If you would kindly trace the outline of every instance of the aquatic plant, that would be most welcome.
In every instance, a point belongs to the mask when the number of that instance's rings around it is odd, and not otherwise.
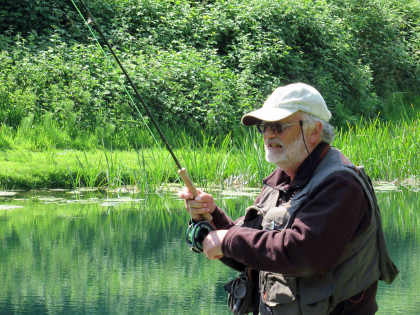
[[[17,134],[14,138],[7,127],[2,127],[6,132],[0,134],[0,142],[7,142],[10,148],[0,152],[0,186],[4,188],[23,188],[100,186],[102,187],[128,185],[137,185],[141,191],[154,191],[161,185],[167,183],[179,183],[175,165],[163,145],[158,144],[139,146],[137,150],[124,151],[95,148],[88,150],[61,150],[49,145],[41,149],[37,144],[34,149],[30,143],[32,138]],[[420,163],[418,156],[420,141],[420,113],[413,112],[414,116],[393,122],[386,122],[377,118],[373,120],[361,120],[356,124],[339,129],[333,145],[337,147],[357,165],[364,165],[369,175],[375,180],[395,181],[399,185],[412,178],[413,186],[418,186]],[[273,170],[274,166],[265,161],[262,137],[252,128],[243,128],[243,136],[238,138],[228,134],[216,139],[203,134],[200,141],[191,139],[186,133],[178,132],[171,133],[170,141],[174,144],[176,154],[189,172],[194,182],[200,186],[246,186],[257,187],[261,185],[261,180]],[[52,132],[39,128],[39,139],[48,137]]]

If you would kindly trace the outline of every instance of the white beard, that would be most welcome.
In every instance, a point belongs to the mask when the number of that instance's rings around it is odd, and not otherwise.
[[[280,167],[282,169],[288,169],[293,168],[300,164],[307,157],[307,153],[302,140],[299,136],[297,139],[286,147],[280,142],[278,140],[273,142],[280,144],[282,147],[280,151],[277,147],[271,148],[265,144],[265,158],[268,162],[273,163]]]

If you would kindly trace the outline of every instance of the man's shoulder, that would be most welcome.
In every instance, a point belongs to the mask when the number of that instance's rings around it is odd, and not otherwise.
[[[346,166],[354,167],[354,165],[352,161],[341,151],[337,148],[332,146],[327,154],[332,160],[340,163],[341,165]]]
[[[347,191],[350,193],[359,193],[363,192],[363,188],[361,184],[359,169],[343,154],[337,149],[331,148],[329,155],[322,161],[309,182],[307,188],[309,191],[314,190],[319,191],[320,188],[327,186],[348,187]]]

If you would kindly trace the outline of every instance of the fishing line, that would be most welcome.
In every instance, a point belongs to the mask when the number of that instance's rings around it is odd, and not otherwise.
[[[109,43],[106,39],[103,33],[97,24],[95,20],[83,1],[81,0],[78,1],[80,4],[88,19],[84,18],[85,16],[76,4],[74,0],[70,0],[78,12],[83,18],[88,27],[98,44],[102,47],[102,46],[94,34],[90,26],[91,24],[95,30],[99,35],[104,44],[106,45],[109,50],[128,81],[136,96],[138,101],[146,112],[157,131],[179,169],[182,169],[182,166],[173,152],[166,138],[160,128],[158,124],[155,120],[151,112],[148,107],[144,103],[138,92],[137,88],[131,79],[126,70],[115,53],[113,49]],[[134,104],[135,109],[140,112],[137,106]]]
[[[78,7],[75,3],[74,0],[70,0],[76,10],[81,18],[84,22],[94,39],[100,49],[105,57],[109,62],[109,56],[103,48],[96,36],[94,32],[89,23]],[[154,140],[157,145],[159,143],[158,142],[154,134],[150,128],[141,112],[127,89],[125,85],[123,85],[123,88],[126,94],[137,112],[142,120],[144,125],[147,129]]]
[[[101,44],[95,35],[90,25],[92,25],[94,29],[99,35],[99,36],[111,53],[127,80],[133,90],[138,101],[140,103],[150,119],[150,120],[158,132],[159,135],[173,159],[178,168],[178,173],[184,182],[186,186],[195,198],[198,194],[185,168],[183,168],[174,153],[167,140],[151,112],[149,108],[144,102],[140,96],[138,90],[133,82],[111,46],[105,37],[99,26],[96,22],[83,0],[78,0],[82,9],[82,10],[79,9],[74,0],[70,0],[73,5],[85,23],[98,44],[106,56],[106,54]],[[212,221],[212,217],[210,214],[206,213],[201,215],[204,220]],[[133,100],[133,105],[140,115],[142,117],[141,113]],[[85,16],[81,11],[85,11]],[[128,95],[130,95],[127,90],[126,91]],[[149,131],[153,134],[150,128]],[[87,18],[87,21],[85,17],[86,14]]]

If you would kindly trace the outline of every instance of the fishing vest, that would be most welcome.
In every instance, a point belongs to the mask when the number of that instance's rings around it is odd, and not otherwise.
[[[302,204],[310,202],[309,198],[314,190],[330,175],[339,171],[346,171],[359,182],[369,202],[371,219],[368,228],[362,232],[349,244],[345,248],[343,253],[338,261],[331,270],[326,273],[302,277],[293,277],[277,273],[261,271],[259,276],[260,304],[260,314],[305,315],[325,315],[332,311],[339,303],[352,297],[367,288],[379,279],[391,284],[398,272],[389,256],[386,246],[381,223],[379,208],[371,182],[362,167],[356,167],[347,160],[337,149],[331,148],[316,168],[312,177],[302,190],[298,191],[287,203],[277,206],[280,191],[269,186],[265,186],[258,205],[247,208],[245,219],[249,218],[262,217],[261,225],[264,230],[280,230],[286,228],[290,228]]]

